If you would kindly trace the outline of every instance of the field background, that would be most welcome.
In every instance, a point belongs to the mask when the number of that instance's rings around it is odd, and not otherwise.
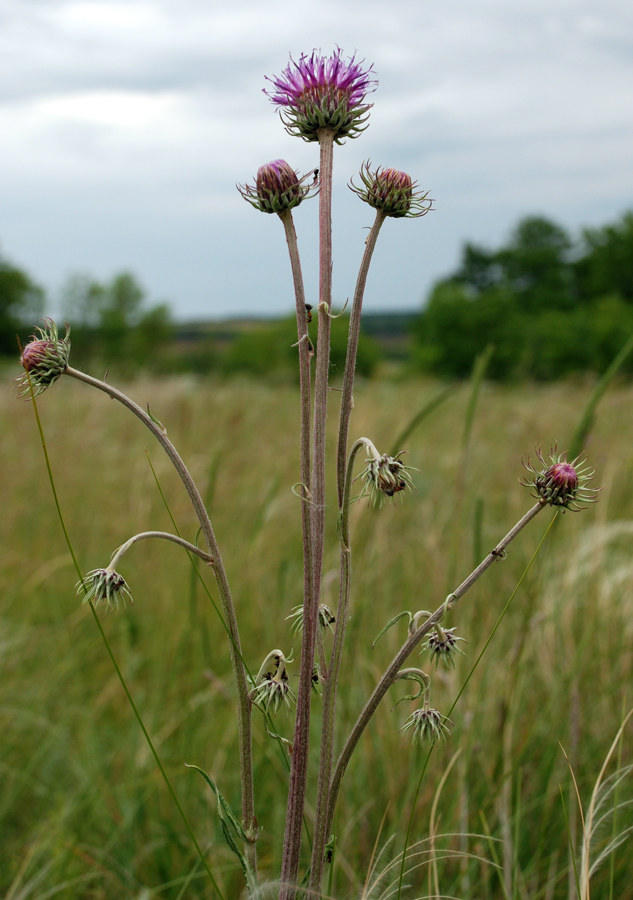
[[[602,403],[586,450],[603,486],[599,504],[581,513],[560,515],[454,712],[452,738],[432,753],[415,808],[411,841],[428,839],[437,786],[458,751],[437,803],[433,827],[438,834],[489,831],[498,844],[481,837],[437,838],[438,857],[449,847],[499,861],[501,872],[481,861],[438,860],[439,894],[463,898],[574,898],[564,809],[577,839],[580,825],[561,742],[573,765],[584,806],[625,711],[633,705],[632,670],[633,602],[633,387],[613,385]],[[0,734],[0,894],[4,899],[210,897],[213,892],[130,710],[89,610],[75,596],[76,575],[58,522],[31,406],[19,401],[6,371],[0,389]],[[339,711],[339,738],[343,737],[404,634],[401,622],[371,651],[372,640],[399,610],[434,609],[533,502],[517,481],[536,444],[567,446],[592,388],[590,380],[546,385],[483,385],[468,449],[462,446],[469,385],[457,388],[406,442],[417,490],[395,506],[374,510],[364,502],[354,508],[352,528],[354,586]],[[299,502],[290,489],[298,479],[298,394],[294,385],[252,380],[136,380],[126,391],[161,420],[206,495],[236,600],[245,659],[253,671],[272,647],[299,652],[300,642],[284,619],[302,598]],[[210,793],[185,761],[210,771],[226,796],[238,809],[236,717],[224,631],[184,552],[163,542],[144,542],[127,554],[120,568],[132,590],[136,605],[124,613],[100,615],[117,659],[170,777],[227,899],[240,896],[241,874],[222,839]],[[145,454],[147,449],[176,522],[186,538],[194,540],[197,527],[183,488],[154,440],[128,412],[91,388],[63,379],[37,401],[62,507],[83,572],[107,564],[113,549],[137,531],[172,528]],[[362,740],[342,786],[337,823],[338,848],[331,894],[345,899],[360,895],[374,847],[397,835],[380,858],[380,870],[400,851],[426,754],[398,732],[414,704],[392,705],[405,689],[393,688]],[[433,674],[432,705],[447,712],[552,518],[549,508],[512,544],[506,561],[496,564],[457,606],[449,621],[468,642],[455,670]],[[385,452],[413,414],[444,387],[438,381],[381,379],[358,384],[350,436],[367,435]],[[279,870],[287,775],[283,757],[255,714],[256,796],[262,878],[274,878]],[[633,898],[633,858],[626,843],[593,879],[592,898]],[[324,601],[336,607],[338,563],[334,494],[330,492]],[[432,867],[425,866],[407,876],[407,897],[436,896]],[[330,393],[330,476],[338,415],[338,394]],[[622,765],[631,763],[631,727],[620,750]],[[278,729],[290,739],[290,720],[280,715]],[[391,877],[367,895],[378,898]],[[213,578],[200,568],[215,600]],[[625,780],[618,799],[633,796]],[[631,823],[622,812],[616,831]]]

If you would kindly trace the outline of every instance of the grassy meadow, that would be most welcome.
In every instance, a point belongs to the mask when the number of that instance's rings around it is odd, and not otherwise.
[[[337,848],[329,890],[334,898],[388,897],[411,815],[410,853],[403,896],[551,900],[577,897],[568,839],[581,846],[581,819],[563,747],[572,765],[584,808],[624,715],[633,705],[633,387],[621,383],[605,395],[586,449],[603,489],[598,503],[582,513],[559,515],[451,716],[452,737],[433,751],[421,781],[427,753],[399,731],[416,704],[395,702],[411,685],[395,685],[365,733],[343,783],[336,820]],[[135,720],[91,613],[74,594],[77,578],[57,517],[31,404],[18,401],[10,372],[0,384],[0,669],[0,895],[4,900],[201,898],[215,895]],[[482,386],[468,447],[462,442],[470,387],[458,387],[399,448],[392,442],[414,414],[443,388],[437,381],[386,379],[362,382],[356,389],[351,438],[367,435],[382,452],[407,448],[417,490],[377,511],[363,501],[354,507],[352,611],[339,695],[338,747],[406,632],[403,620],[370,649],[385,622],[402,610],[434,609],[534,502],[518,481],[536,444],[567,446],[592,388],[590,382]],[[273,647],[298,654],[300,642],[285,619],[302,598],[299,501],[290,488],[298,479],[298,390],[288,383],[176,379],[134,381],[126,391],[162,421],[205,494],[234,592],[246,662],[253,672]],[[239,809],[236,715],[224,629],[185,552],[171,544],[146,541],[130,550],[119,567],[135,597],[132,609],[99,616],[135,701],[226,900],[241,896],[242,873],[222,837],[211,793],[189,762],[210,772],[229,801]],[[37,400],[65,522],[83,573],[107,564],[113,550],[137,531],[173,529],[146,454],[182,535],[194,541],[197,524],[181,484],[153,437],[120,404],[65,377]],[[455,670],[433,671],[432,705],[447,713],[553,518],[550,508],[541,513],[456,607],[447,620],[468,642]],[[288,761],[255,712],[254,745],[261,878],[266,882],[280,872]],[[626,842],[598,870],[590,883],[594,900],[633,898],[633,856]],[[336,608],[338,568],[334,491],[330,493],[323,601]],[[633,822],[626,808],[604,820],[592,855]],[[632,728],[628,726],[606,774],[633,762]],[[338,394],[330,392],[330,476],[338,421]],[[630,780],[624,778],[601,811],[633,797]],[[217,603],[212,574],[200,564],[199,573]],[[316,759],[319,699],[314,697],[313,744]],[[291,739],[291,719],[280,713],[279,732]],[[317,767],[306,813],[310,825]],[[366,885],[375,848],[383,850]]]

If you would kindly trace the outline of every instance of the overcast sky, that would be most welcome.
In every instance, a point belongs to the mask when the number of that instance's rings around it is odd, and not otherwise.
[[[334,304],[351,294],[372,211],[349,192],[345,184],[365,159],[409,172],[436,200],[436,211],[419,220],[388,220],[381,235],[366,290],[370,309],[418,309],[433,281],[455,267],[464,239],[495,246],[523,214],[544,213],[572,230],[613,220],[633,204],[633,4],[628,0],[395,0],[232,0],[0,0],[0,245],[5,256],[28,270],[48,290],[52,308],[67,275],[84,270],[103,280],[124,269],[135,272],[153,300],[167,299],[179,319],[245,314],[276,314],[292,309],[291,280],[279,219],[254,211],[237,193],[234,183],[251,180],[260,164],[281,156],[303,172],[318,165],[318,146],[286,135],[266,95],[264,76],[281,72],[291,55],[337,46],[373,63],[379,80],[368,131],[335,150]],[[315,296],[316,199],[295,211],[310,300]]]

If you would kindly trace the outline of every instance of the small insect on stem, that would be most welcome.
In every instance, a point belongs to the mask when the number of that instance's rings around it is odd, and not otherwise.
[[[312,312],[313,306],[310,304],[306,303],[305,305],[306,313],[306,320],[309,325],[312,321]]]

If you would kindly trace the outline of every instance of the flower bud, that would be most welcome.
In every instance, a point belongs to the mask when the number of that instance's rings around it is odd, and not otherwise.
[[[417,185],[407,173],[391,168],[378,167],[373,173],[370,168],[370,162],[366,162],[361,166],[360,175],[362,186],[356,186],[352,181],[349,186],[362,200],[385,215],[396,218],[405,217],[420,217],[424,215],[431,209],[433,200],[428,199],[428,191],[423,193],[415,190]]]
[[[271,162],[259,168],[255,181],[255,185],[238,185],[238,190],[244,198],[253,206],[262,212],[279,214],[298,206],[303,200],[312,195],[318,188],[316,176],[311,185],[303,183],[313,175],[313,171],[300,178],[285,160],[279,159]]]
[[[457,645],[457,641],[463,641],[464,639],[455,635],[455,628],[447,629],[443,629],[438,624],[435,631],[431,632],[423,648],[430,651],[431,661],[435,663],[436,669],[441,660],[447,667],[455,667],[455,662],[454,657],[456,653],[464,654]]]
[[[290,708],[290,702],[295,700],[295,695],[288,683],[287,663],[291,661],[279,650],[273,650],[268,655],[261,666],[250,695],[254,703],[265,713],[276,714],[282,706]]]
[[[18,380],[22,396],[29,394],[32,388],[35,397],[41,393],[61,376],[67,368],[70,351],[70,329],[67,323],[64,339],[59,338],[57,326],[52,320],[46,319],[47,327],[43,328],[36,327],[39,337],[33,336],[32,340],[24,346],[20,361],[25,370],[25,374]]]
[[[402,451],[394,457],[384,455],[368,459],[366,468],[361,474],[364,484],[360,497],[370,495],[375,506],[380,506],[386,497],[394,498],[396,494],[412,488],[413,484],[409,471],[412,467],[406,467],[398,458],[406,451]]]
[[[414,711],[401,729],[402,733],[412,728],[412,739],[428,746],[433,746],[441,739],[446,740],[446,736],[451,734],[446,723],[451,721],[444,717],[435,709],[430,708],[429,703],[425,702],[424,707]]]
[[[581,460],[579,456],[571,462],[566,461],[566,453],[557,454],[554,446],[549,456],[549,465],[545,460],[539,447],[535,452],[540,464],[538,469],[532,466],[528,457],[527,463],[522,461],[524,466],[534,477],[521,482],[524,486],[532,487],[536,490],[533,496],[544,504],[576,511],[583,509],[578,503],[593,503],[598,499],[594,496],[600,489],[592,489],[587,486],[594,478],[596,472],[585,464],[587,460]]]
[[[83,604],[91,601],[97,607],[101,602],[105,603],[108,610],[118,609],[121,600],[124,606],[128,603],[133,606],[132,597],[128,586],[124,578],[113,569],[96,569],[87,574],[76,586],[78,594],[84,593]]]
[[[331,628],[336,621],[336,618],[329,607],[324,604],[320,604],[318,611],[318,623],[322,629]],[[303,630],[303,605],[295,606],[290,615],[286,617],[286,620],[293,620],[291,628],[293,633],[297,634]]]

